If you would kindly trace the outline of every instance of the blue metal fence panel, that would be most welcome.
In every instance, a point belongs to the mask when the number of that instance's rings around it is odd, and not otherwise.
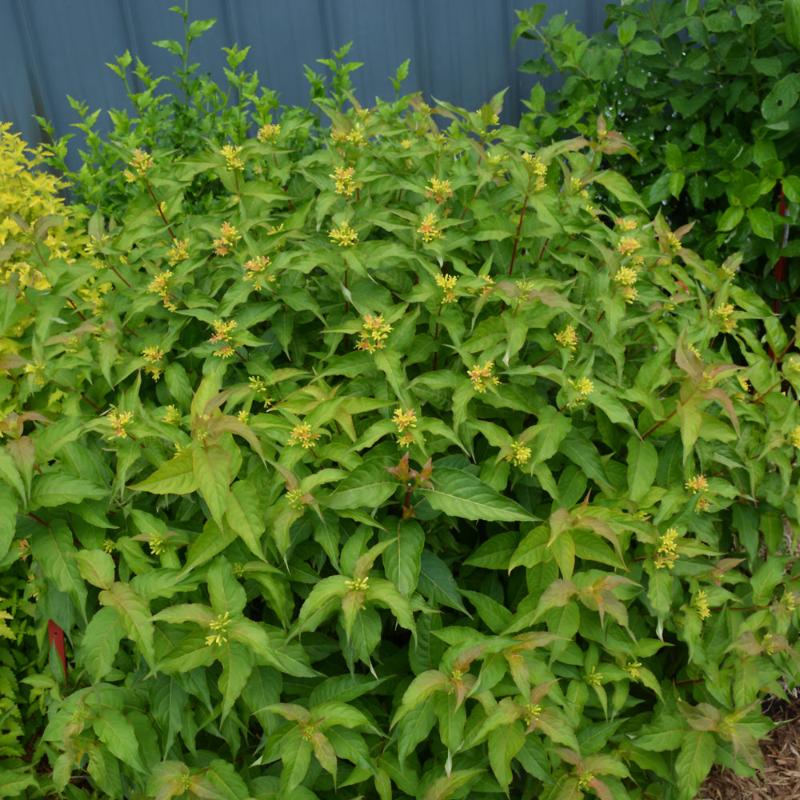
[[[305,103],[309,94],[303,74],[304,63],[319,68],[315,61],[350,40],[354,44],[349,56],[366,64],[354,77],[358,96],[365,103],[392,94],[388,77],[404,59],[411,58],[410,76],[404,88],[475,109],[500,89],[508,88],[505,118],[515,120],[535,78],[518,73],[518,65],[532,54],[530,42],[511,48],[510,39],[516,20],[513,8],[526,6],[526,0],[191,0],[191,18],[217,18],[217,25],[193,45],[192,59],[217,78],[222,79],[223,45],[251,45],[246,68],[257,69],[263,83],[278,91],[283,103]],[[177,59],[151,43],[157,39],[181,38],[181,20],[167,8],[179,0],[0,0],[0,119],[12,122],[31,142],[41,138],[33,114],[49,118],[60,136],[78,119],[66,96],[86,101],[91,109],[127,107],[123,84],[105,65],[126,49],[152,67],[154,74],[170,73]],[[603,4],[597,0],[552,0],[550,12],[566,11],[586,32],[598,30],[604,18]]]

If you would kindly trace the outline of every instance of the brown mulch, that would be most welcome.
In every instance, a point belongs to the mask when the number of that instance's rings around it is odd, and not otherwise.
[[[752,778],[739,777],[731,771],[715,767],[699,793],[698,800],[800,800],[800,699],[795,699],[790,703],[775,702],[766,712],[779,724],[761,746],[765,762],[765,768]]]

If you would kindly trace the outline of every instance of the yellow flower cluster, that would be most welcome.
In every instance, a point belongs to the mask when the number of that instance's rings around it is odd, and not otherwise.
[[[159,556],[163,554],[166,548],[166,542],[163,537],[155,533],[154,533],[149,536],[148,542],[148,546],[152,555]]]
[[[129,163],[129,169],[124,171],[123,175],[128,182],[134,182],[136,178],[145,176],[149,170],[153,169],[154,163],[151,155],[142,149],[136,148],[133,152],[132,157]]]
[[[355,193],[357,186],[354,177],[355,171],[353,167],[335,167],[334,172],[328,176],[335,181],[335,194],[349,198]]]
[[[313,447],[315,443],[319,440],[320,434],[314,432],[310,424],[306,423],[299,423],[291,430],[288,442],[290,446],[298,445],[304,449],[307,450]]]
[[[97,283],[91,278],[89,284],[78,289],[78,293],[83,300],[88,304],[92,306],[93,313],[99,316],[105,307],[104,296],[110,292],[113,288],[112,284],[108,282]],[[33,288],[39,288],[35,284]]]
[[[525,164],[528,171],[531,175],[535,177],[534,189],[538,192],[546,189],[546,182],[547,166],[537,155],[526,152],[522,154],[522,159]]]
[[[242,148],[240,146],[228,145],[224,145],[220,151],[221,155],[225,158],[227,168],[232,171],[242,171],[244,168],[244,163],[241,157]]]
[[[262,378],[258,376],[248,376],[248,381],[251,391],[253,391],[265,405],[271,404],[271,398],[269,397],[267,385],[266,381]]]
[[[440,287],[443,291],[442,303],[447,304],[455,302],[456,298],[455,288],[458,280],[457,276],[451,275],[437,274],[435,281],[438,287]]]
[[[107,416],[111,426],[115,437],[120,438],[125,438],[128,436],[126,428],[133,420],[133,413],[129,411],[120,411],[113,407]]]
[[[407,429],[416,427],[417,421],[418,421],[415,413],[413,409],[404,410],[399,408],[394,411],[392,419],[399,433],[406,431]]]
[[[678,545],[679,533],[673,526],[660,536],[654,560],[655,569],[672,569],[678,557]]]
[[[694,494],[699,494],[708,490],[708,480],[704,474],[700,473],[687,480],[685,484],[686,491],[690,491]]]
[[[692,607],[697,613],[701,620],[705,620],[712,614],[708,602],[707,593],[703,590],[698,590],[692,600]]]
[[[227,630],[231,621],[229,611],[217,616],[217,618],[209,623],[208,627],[211,632],[205,639],[206,646],[220,646],[228,641]]]
[[[360,578],[348,579],[345,583],[346,587],[351,591],[366,591],[369,587],[369,577],[367,576]]]
[[[222,321],[224,320],[213,320],[212,327],[214,332],[208,341],[213,344],[222,344],[224,346],[214,351],[214,355],[223,359],[231,357],[235,351],[230,342],[232,333],[238,326],[237,320]]]
[[[424,242],[429,243],[441,237],[442,232],[438,225],[438,219],[436,214],[432,212],[424,217],[416,231],[421,235]]]
[[[796,426],[790,433],[790,440],[792,444],[795,448],[800,448],[800,426]]]
[[[349,247],[355,245],[358,241],[358,232],[347,223],[344,223],[332,229],[329,233],[329,239],[341,247]]]
[[[627,663],[624,668],[631,680],[637,680],[640,678],[642,663],[638,661],[634,660]]]
[[[356,349],[366,351],[371,353],[384,348],[386,339],[392,330],[392,326],[384,320],[382,315],[374,315],[366,314],[363,318],[361,331],[359,333],[359,339],[356,345]]]
[[[718,305],[712,312],[714,317],[717,318],[721,327],[724,332],[729,333],[733,331],[736,327],[736,321],[733,317],[735,310],[735,306],[729,303]]]
[[[348,143],[356,147],[363,147],[366,143],[366,138],[365,138],[362,125],[356,124],[346,136],[345,139]]]
[[[568,349],[573,352],[575,351],[579,343],[579,339],[575,328],[572,324],[568,324],[560,331],[554,334],[554,338],[559,346]]]
[[[641,243],[636,238],[630,237],[623,237],[619,242],[617,246],[617,252],[623,256],[627,256],[632,254],[641,248]]]
[[[228,255],[237,242],[241,239],[241,235],[238,231],[236,227],[227,222],[223,222],[220,229],[220,236],[212,242],[212,246],[216,254],[220,256]]]
[[[541,704],[535,704],[529,703],[525,705],[523,719],[527,727],[529,727],[535,723],[539,718],[543,710]]]
[[[286,497],[289,505],[294,511],[299,511],[303,509],[305,505],[305,492],[301,489],[297,488],[297,489],[286,491]]]
[[[575,392],[575,398],[569,405],[576,406],[582,404],[590,396],[594,389],[594,383],[587,377],[581,377],[574,381],[570,379],[569,384]]]
[[[478,393],[485,393],[490,386],[495,386],[500,383],[499,379],[493,374],[494,366],[494,362],[490,360],[481,365],[477,364],[468,370],[468,375],[473,387],[474,391]]]
[[[166,406],[164,415],[162,419],[164,423],[172,425],[180,424],[182,417],[180,410],[174,405],[171,404]]]
[[[278,124],[266,123],[260,127],[257,133],[257,138],[260,143],[270,143],[276,141],[281,132],[281,126]]]
[[[434,199],[437,204],[441,204],[451,197],[453,193],[452,187],[449,180],[432,177],[426,187],[425,192],[426,197]]]
[[[180,239],[176,239],[173,243],[167,254],[167,260],[171,267],[173,266],[189,257],[188,240]]]
[[[164,351],[159,346],[147,346],[141,351],[141,355],[149,365],[144,370],[156,381],[158,381],[163,370],[162,369],[160,363],[164,359],[165,355]]]
[[[618,218],[615,220],[615,224],[619,229],[623,231],[630,232],[637,229],[638,225],[638,221],[633,218],[628,217],[626,218]]]
[[[638,274],[637,270],[629,266],[622,266],[617,271],[614,276],[613,280],[622,286],[627,287],[631,287],[638,281]]]
[[[244,263],[244,279],[249,282],[253,282],[256,287],[262,286],[262,278],[270,283],[275,282],[275,276],[271,275],[263,275],[270,264],[271,260],[269,256],[260,255],[250,259]]]
[[[681,241],[673,232],[669,232],[666,237],[667,246],[672,253],[676,254],[680,251],[682,246]]]
[[[511,453],[506,457],[514,466],[521,467],[529,462],[532,452],[530,448],[520,440],[514,440],[510,446]]]
[[[392,419],[398,431],[397,444],[403,447],[409,447],[414,441],[414,436],[412,431],[416,426],[418,421],[415,413],[413,409],[404,410],[399,408],[394,411]]]

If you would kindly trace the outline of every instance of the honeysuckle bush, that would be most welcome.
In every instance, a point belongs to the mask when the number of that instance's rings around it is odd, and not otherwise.
[[[547,139],[560,129],[594,132],[598,110],[633,144],[639,157],[620,159],[615,166],[630,178],[653,213],[661,208],[674,227],[697,220],[689,245],[707,257],[720,258],[737,251],[744,253],[746,273],[764,297],[784,303],[788,327],[798,312],[797,225],[800,202],[800,154],[796,133],[800,116],[800,1],[669,0],[665,2],[633,1],[606,5],[605,30],[586,37],[562,12],[545,19],[547,8],[544,2],[518,13],[520,21],[515,34],[539,42],[542,55],[528,62],[523,69],[540,75],[558,72],[564,79],[561,88],[547,96],[537,83],[522,122],[527,131]]]
[[[632,186],[604,163],[625,142],[611,130],[596,140],[578,137],[534,150],[520,129],[497,125],[501,96],[474,113],[410,96],[370,108],[317,98],[332,127],[312,152],[288,146],[313,119],[291,114],[266,135],[184,156],[161,150],[128,152],[131,198],[123,213],[90,219],[91,247],[73,264],[38,241],[47,290],[11,280],[2,290],[0,324],[17,360],[3,365],[3,382],[16,406],[4,419],[0,464],[0,566],[22,588],[8,623],[38,633],[38,671],[21,681],[20,746],[0,766],[6,794],[79,798],[496,798],[691,798],[714,762],[751,774],[761,761],[757,742],[773,725],[759,707],[765,694],[781,695],[798,681],[797,449],[800,444],[800,356],[764,302],[737,283],[737,257],[718,264],[698,257],[660,216],[650,220]],[[186,201],[198,177],[225,188],[200,205]]]

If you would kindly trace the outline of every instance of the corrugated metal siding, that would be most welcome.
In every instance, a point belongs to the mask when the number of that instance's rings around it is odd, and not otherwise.
[[[518,118],[521,98],[526,97],[534,79],[519,73],[516,67],[532,54],[528,42],[511,49],[510,38],[516,19],[513,8],[526,6],[526,0],[219,0],[191,0],[192,19],[215,17],[218,24],[193,46],[192,60],[221,79],[224,47],[234,43],[253,46],[245,66],[258,70],[262,82],[279,92],[283,103],[306,103],[308,94],[302,68],[305,63],[317,67],[316,60],[349,41],[355,42],[349,56],[366,64],[353,78],[362,102],[392,95],[388,77],[405,58],[411,58],[411,70],[405,88],[475,109],[501,88],[508,87],[506,119]],[[151,44],[156,39],[182,38],[180,19],[166,9],[179,0],[0,0],[0,119],[9,121],[32,142],[40,136],[32,114],[41,114],[53,122],[59,135],[68,132],[76,117],[67,100],[67,94],[87,102],[92,109],[127,106],[123,84],[105,65],[126,49],[152,67],[154,74],[170,73],[177,59]],[[596,30],[603,24],[603,4],[595,0],[553,0],[551,12],[566,10],[585,32]]]

